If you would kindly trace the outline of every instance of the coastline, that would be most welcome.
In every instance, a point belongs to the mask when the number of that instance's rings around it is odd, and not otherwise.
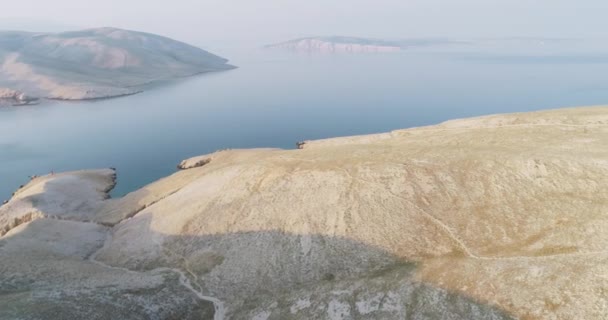
[[[157,88],[193,78],[199,76],[230,71],[239,68],[236,66],[228,65],[226,69],[206,71],[197,72],[189,75],[179,76],[171,78],[151,80],[151,81],[139,84],[117,88],[117,90],[125,89],[140,88],[131,92],[106,95],[82,98],[45,97],[39,98],[31,102],[21,103],[9,103],[5,105],[0,102],[0,107],[7,107],[11,106],[15,107],[22,106],[38,105],[43,103],[43,101],[76,102],[93,102],[114,99],[136,95]]]
[[[135,95],[144,92],[144,90],[139,90],[141,91],[135,91],[133,92],[120,94],[103,96],[87,98],[72,99],[68,98],[67,98],[45,97],[44,100],[55,101],[74,102],[83,101],[95,101],[106,100],[124,97]]]

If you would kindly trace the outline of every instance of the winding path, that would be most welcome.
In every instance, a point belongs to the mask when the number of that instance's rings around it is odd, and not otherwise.
[[[213,303],[215,309],[214,316],[214,320],[224,320],[226,316],[225,313],[225,307],[223,302],[215,297],[207,296],[202,293],[200,287],[198,290],[193,286],[191,281],[182,270],[175,268],[162,267],[150,270],[149,272],[171,272],[179,275],[179,283],[194,294],[201,300]],[[129,273],[140,273],[140,272],[126,268],[112,266],[98,260],[96,258],[100,251],[104,249],[111,239],[111,236],[108,231],[104,245],[102,246],[90,256],[88,260],[93,263],[100,266]]]

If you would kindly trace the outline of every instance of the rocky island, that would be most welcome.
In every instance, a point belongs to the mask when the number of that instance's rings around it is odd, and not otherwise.
[[[402,50],[400,43],[381,40],[352,37],[306,37],[266,46],[266,48],[275,49],[285,49],[293,51],[302,52],[334,53],[338,52],[363,53],[388,52],[397,52]]]
[[[445,39],[435,39],[431,38],[425,39],[389,40],[356,37],[334,36],[322,36],[320,37],[307,37],[295,39],[265,46],[268,49],[281,49],[294,52],[311,53],[392,53],[416,47],[422,47],[434,45],[460,44],[464,43]]]
[[[262,149],[222,151],[182,161],[178,172],[118,199],[109,199],[107,192],[116,184],[116,171],[109,169],[72,172],[37,177],[18,191],[0,210],[0,319],[473,319],[603,319],[608,312],[608,107],[594,107],[480,117],[387,133],[304,142],[297,150]]]
[[[175,40],[151,34],[112,28],[101,28],[80,31],[60,33],[34,33],[10,31],[0,32],[0,104],[27,104],[35,101],[39,98],[65,100],[82,100],[108,98],[134,94],[146,89],[152,83],[190,76],[202,73],[232,69],[227,60],[203,50]]]

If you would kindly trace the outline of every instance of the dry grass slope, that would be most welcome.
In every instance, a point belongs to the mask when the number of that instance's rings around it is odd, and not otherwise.
[[[10,229],[1,239],[3,262],[0,283],[11,283],[13,292],[0,287],[0,301],[20,301],[22,309],[38,302],[16,295],[26,285],[13,279],[28,279],[38,284],[40,275],[60,271],[32,265],[32,261],[55,261],[69,268],[71,276],[58,278],[58,287],[83,289],[74,282],[93,267],[119,273],[115,276],[141,280],[132,286],[169,286],[173,307],[162,305],[167,312],[200,312],[182,307],[196,300],[202,311],[214,304],[216,319],[603,319],[608,312],[608,130],[608,107],[594,107],[492,116],[451,121],[435,126],[400,130],[385,134],[308,141],[301,150],[256,149],[223,151],[182,161],[182,170],[119,199],[105,199],[104,194],[113,183],[113,170],[101,170],[70,173],[36,179],[0,209],[0,227]],[[132,293],[150,308],[165,298],[145,290]],[[75,235],[56,233],[57,225],[69,223]],[[90,299],[112,299],[114,293],[103,293]],[[43,294],[60,310],[62,302]],[[108,277],[94,283],[101,284],[119,279]],[[69,241],[87,233],[87,241]],[[11,226],[11,219],[21,219],[21,225]],[[163,273],[165,283],[153,277]],[[40,213],[25,219],[33,211]]]

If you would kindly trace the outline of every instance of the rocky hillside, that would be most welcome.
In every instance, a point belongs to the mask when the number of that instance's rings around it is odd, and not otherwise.
[[[0,32],[0,88],[22,92],[27,96],[54,99],[75,100],[105,98],[132,94],[141,91],[150,83],[184,77],[206,72],[225,70],[234,68],[227,64],[227,60],[190,45],[163,37],[145,33],[109,28],[101,28],[81,31],[52,34],[17,32]]]
[[[115,180],[115,172],[107,169],[40,176],[18,191],[0,210],[0,319],[53,319],[82,318],[93,319],[469,319],[604,319],[608,308],[608,107],[569,109],[458,120],[434,126],[400,130],[383,134],[305,142],[300,150],[228,150],[183,161],[178,172],[119,199],[105,199]]]

